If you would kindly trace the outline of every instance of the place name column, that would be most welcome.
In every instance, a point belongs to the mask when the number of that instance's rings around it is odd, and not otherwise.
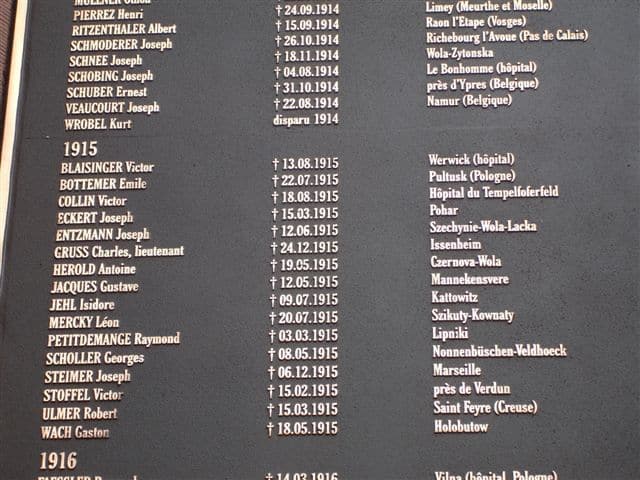
[[[472,108],[489,109],[509,107],[517,101],[519,96],[538,90],[544,81],[544,60],[535,51],[544,48],[557,48],[567,43],[589,41],[588,29],[562,26],[539,28],[540,23],[553,9],[553,0],[449,1],[425,1],[425,43],[427,84],[426,89],[426,105],[430,108]],[[514,46],[535,47],[515,50]]]
[[[537,160],[525,151],[510,151],[497,146],[492,150],[458,150],[453,146],[445,151],[428,151],[425,156],[427,173],[430,310],[434,386],[432,399],[433,433],[440,435],[474,434],[483,435],[493,433],[499,416],[514,418],[537,415],[547,407],[537,400],[519,392],[511,383],[501,380],[499,365],[506,361],[536,361],[562,360],[570,354],[569,347],[561,341],[541,341],[533,337],[512,341],[515,325],[533,320],[509,304],[510,290],[522,288],[521,275],[514,275],[521,267],[511,254],[512,242],[526,246],[532,236],[553,234],[544,228],[544,205],[561,197],[562,186],[551,180],[541,184],[525,177]],[[535,92],[544,82],[544,60],[537,56],[537,48],[560,48],[564,42],[587,42],[590,34],[586,29],[544,25],[543,21],[555,6],[551,0],[465,1],[425,1],[426,105],[428,109],[479,109],[486,115],[499,108],[512,108],[521,96]],[[465,479],[506,479],[505,472],[467,472]],[[435,478],[460,479],[450,472],[436,471]],[[554,471],[541,473],[551,479]],[[532,297],[531,308],[540,300]]]
[[[492,431],[492,417],[499,415],[536,415],[542,406],[534,399],[521,397],[511,386],[485,374],[488,360],[550,357],[561,358],[567,356],[567,347],[562,343],[550,345],[538,343],[534,340],[515,343],[504,343],[497,339],[489,344],[474,342],[474,335],[491,325],[500,325],[507,330],[517,321],[526,321],[510,306],[499,301],[504,291],[518,286],[512,282],[511,272],[518,266],[504,262],[500,249],[486,246],[504,244],[497,238],[517,235],[518,242],[526,243],[529,236],[544,233],[540,220],[544,213],[536,209],[534,217],[517,213],[526,202],[552,201],[560,196],[560,187],[556,184],[533,185],[517,176],[517,164],[523,159],[512,152],[471,152],[456,154],[431,153],[427,155],[429,212],[430,289],[433,372],[435,379],[433,394],[434,434],[485,433]],[[496,215],[495,203],[508,203],[516,212]],[[474,204],[480,204],[483,214],[469,214]]]

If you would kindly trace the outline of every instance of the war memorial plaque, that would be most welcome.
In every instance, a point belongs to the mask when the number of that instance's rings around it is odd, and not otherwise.
[[[0,317],[0,480],[640,480],[639,447],[639,116],[638,2],[634,0],[18,0],[1,169],[2,253]]]

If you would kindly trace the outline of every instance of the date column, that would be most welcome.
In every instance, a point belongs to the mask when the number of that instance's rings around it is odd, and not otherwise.
[[[286,157],[273,159],[271,248],[270,307],[267,356],[269,365],[268,376],[267,434],[270,438],[293,436],[333,436],[339,432],[338,380],[339,300],[339,206],[339,158],[334,156],[321,157]]]

